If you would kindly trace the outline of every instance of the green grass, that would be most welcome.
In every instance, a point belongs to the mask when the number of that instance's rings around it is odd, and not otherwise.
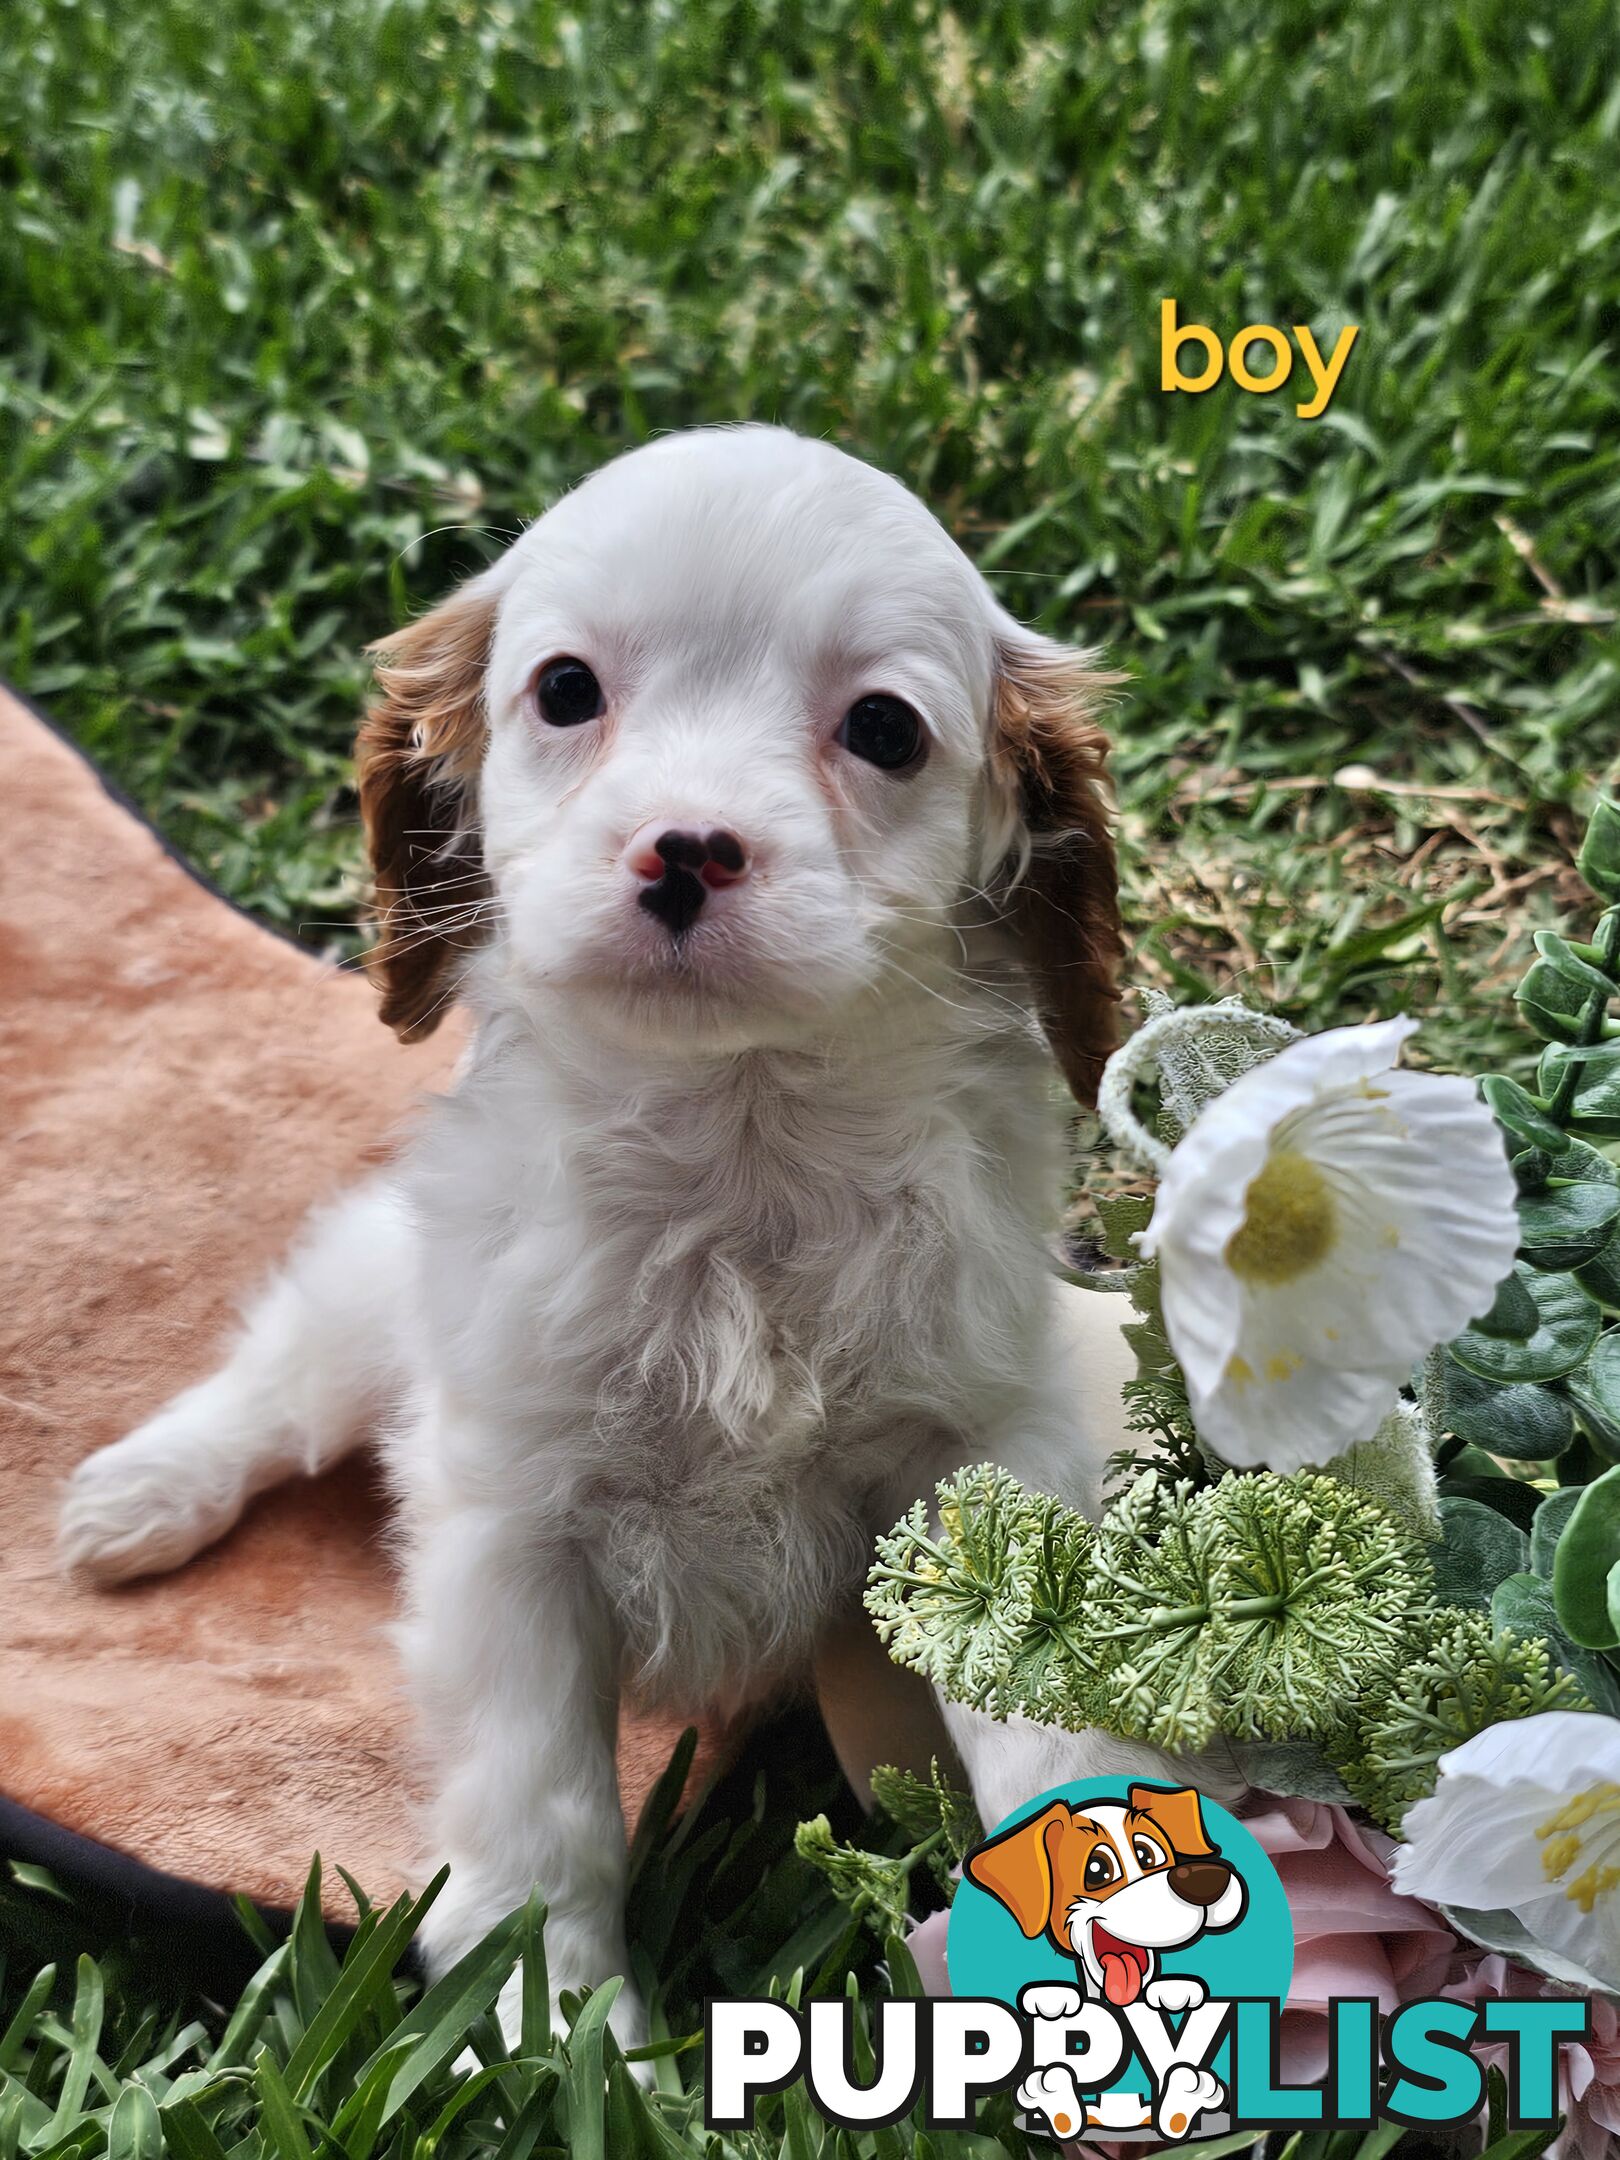
[[[697,420],[774,419],[838,440],[917,486],[1025,618],[1106,647],[1134,678],[1116,719],[1136,975],[1200,996],[1234,985],[1311,1023],[1404,1002],[1429,1013],[1432,1053],[1476,1066],[1525,1054],[1507,999],[1531,930],[1577,900],[1567,857],[1590,786],[1615,760],[1619,593],[1620,33],[1611,0],[1097,0],[994,0],[974,6],[811,0],[555,6],[454,0],[8,0],[0,90],[0,671],[42,700],[233,897],[327,949],[350,949],[361,889],[346,757],[365,678],[360,647],[489,556],[553,494],[616,450]],[[142,2159],[156,2148],[136,2066],[161,2115],[225,2022],[152,2067],[192,2012],[151,2000],[163,1956],[107,1934],[94,1972],[71,1977],[90,1920],[34,1888],[6,1905],[7,1965],[0,2150]],[[637,1938],[673,2030],[689,2030],[703,1963],[826,1962],[840,1918],[782,1841],[821,1800],[796,1788],[702,1820],[643,1869]],[[325,2160],[362,2063],[410,2008],[390,1979],[312,2050],[307,2036],[340,1982],[308,1926],[170,2137],[183,2160]],[[684,2081],[644,2119],[617,2071],[596,2125],[598,2030],[454,2092],[447,2041],[391,2115],[344,2119],[347,2155],[626,2150],[697,2150]],[[1156,316],[1163,295],[1224,332],[1256,319],[1362,332],[1330,414],[1301,423],[1292,396],[1164,396],[1157,387]],[[28,2005],[35,1950],[54,1929],[65,1958],[48,1998]],[[814,2132],[777,2121],[759,2151],[817,2152]],[[462,2005],[460,2034],[494,2055],[492,2030]]]
[[[1514,975],[1526,926],[1557,914],[1572,794],[1614,757],[1620,484],[1614,344],[1620,321],[1620,37],[1610,0],[1414,0],[1360,7],[1309,0],[1011,0],[965,9],[859,0],[557,7],[486,0],[162,0],[116,9],[10,0],[0,112],[0,667],[43,699],[230,891],[265,916],[339,943],[360,897],[345,758],[364,679],[359,647],[490,553],[557,490],[621,447],[691,421],[765,417],[834,437],[917,485],[1026,617],[1105,644],[1135,679],[1118,728],[1138,966],[1200,994],[1232,981],[1311,1020],[1408,995],[1447,1004]],[[1251,319],[1363,328],[1328,416],[1301,423],[1292,396],[1164,396],[1157,386],[1157,306],[1163,295],[1226,332]],[[1412,990],[1380,980],[1399,961],[1420,965]],[[1435,1047],[1459,1055],[1459,1025],[1441,1016]]]
[[[651,2005],[658,2093],[644,2103],[603,2024],[612,1991],[599,1990],[553,2031],[546,2007],[542,1909],[513,1916],[426,1993],[405,1962],[409,1945],[438,1885],[382,1914],[358,1905],[352,1942],[334,1945],[320,1921],[320,1863],[290,1929],[278,1939],[249,1908],[242,1913],[256,1971],[212,2001],[196,1971],[177,1981],[160,1937],[130,1933],[127,1914],[83,1900],[27,1868],[0,1889],[0,2150],[62,2159],[153,2160],[164,2149],[178,2160],[310,2160],[311,2152],[418,2160],[488,2154],[514,2160],[566,2151],[584,2160],[703,2152],[697,2051],[705,1998],[873,1982],[877,1951],[791,1848],[796,1810],[831,1805],[848,1824],[853,1811],[824,1742],[800,1720],[769,1727],[732,1772],[678,1819],[673,1812],[691,1756],[684,1743],[650,1802],[632,1853],[630,1928],[633,1959]],[[533,1982],[520,2047],[508,2051],[489,2013],[520,1955]],[[773,2103],[774,2135],[725,2148],[748,2159],[781,2146],[783,2104]]]
[[[702,2127],[701,2030],[705,1997],[779,1994],[794,2002],[859,1985],[856,2074],[870,2078],[873,2007],[884,1994],[919,1992],[909,1952],[890,1937],[883,1957],[790,1846],[794,1811],[827,1803],[847,1817],[850,1805],[823,1743],[787,1719],[683,1816],[673,1812],[689,1756],[678,1750],[634,1845],[630,1902],[631,1956],[649,1993],[655,2089],[642,2093],[605,2022],[618,1982],[565,2003],[556,2023],[546,2008],[543,1906],[514,1914],[428,1990],[408,1966],[409,1944],[439,1885],[379,1912],[358,1898],[353,1938],[335,1942],[320,1922],[320,1862],[290,1927],[275,1935],[244,1905],[242,1923],[260,1964],[222,2004],[175,1980],[158,1944],[135,1940],[116,1911],[95,1913],[35,1868],[0,1884],[0,2151],[16,2160],[503,2160],[1041,2160],[1055,2149],[1016,2130],[1010,2096],[984,2102],[975,2134],[924,2131],[916,2114],[879,2132],[834,2131],[796,2087],[760,2102],[753,2132],[706,2133]],[[1269,2140],[1277,2160],[1385,2160],[1400,2132],[1394,2126]],[[500,1989],[521,1958],[527,1980],[521,2036],[509,2048],[491,2014]],[[1504,2132],[1495,2122],[1486,2160],[1536,2160],[1550,2134]],[[1191,2160],[1266,2149],[1267,2139],[1236,2134],[1181,2148]],[[1492,2072],[1491,2116],[1501,2111],[1500,2074]]]

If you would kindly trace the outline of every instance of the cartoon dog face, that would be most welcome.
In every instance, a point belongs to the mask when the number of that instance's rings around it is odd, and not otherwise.
[[[1120,2009],[1135,2001],[1153,1977],[1160,1951],[1184,1947],[1204,1933],[1234,1927],[1247,1907],[1244,1881],[1207,1838],[1196,1791],[1132,1784],[1123,1802],[1095,1803],[1081,1811],[1060,1800],[975,1850],[966,1861],[966,1874],[1010,1911],[1027,1939],[1043,1935],[1073,1959],[1089,1989]]]

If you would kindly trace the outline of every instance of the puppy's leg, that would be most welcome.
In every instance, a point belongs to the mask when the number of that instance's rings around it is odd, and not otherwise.
[[[231,1527],[252,1495],[294,1473],[317,1474],[359,1438],[367,1409],[397,1380],[398,1332],[411,1262],[411,1228],[392,1183],[378,1178],[314,1217],[283,1268],[248,1308],[241,1333],[226,1363],[209,1378],[182,1393],[127,1437],[87,1457],[67,1484],[59,1526],[59,1552],[66,1563],[106,1582],[174,1569]]]
[[[622,1920],[627,1848],[615,1768],[619,1647],[616,1627],[580,1561],[564,1548],[539,1546],[525,1519],[508,1504],[456,1508],[418,1527],[407,1571],[408,1613],[400,1638],[440,1780],[432,1814],[436,1859],[450,1863],[451,1876],[424,1925],[423,1944],[431,1972],[442,1972],[538,1886],[547,1901],[546,1949],[551,1995],[629,1973]],[[646,2040],[645,2014],[628,1979],[610,2018],[622,2046]],[[508,2038],[517,2039],[522,1982],[515,1975],[499,2006]]]

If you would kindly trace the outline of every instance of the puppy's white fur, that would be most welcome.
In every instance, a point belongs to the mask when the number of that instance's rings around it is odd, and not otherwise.
[[[62,1514],[65,1557],[107,1579],[173,1566],[228,1527],[254,1490],[333,1461],[379,1412],[403,1526],[405,1662],[438,1771],[431,1835],[453,1875],[429,1922],[429,1957],[442,1967],[539,1883],[555,1988],[623,1972],[623,1838],[612,1746],[619,1689],[690,1712],[745,1703],[805,1670],[821,1629],[857,1601],[874,1535],[956,1463],[986,1457],[1088,1506],[1099,1466],[1054,1335],[1048,1229],[1061,1178],[1059,1118],[1036,1010],[1080,1085],[1101,1056],[1114,932],[1085,662],[1018,628],[940,527],[900,485],[833,450],[769,429],[673,437],[609,465],[532,526],[494,568],[401,637],[362,747],[362,789],[382,896],[384,1015],[417,1034],[458,994],[477,1028],[465,1069],[393,1171],[316,1217],[219,1372],[79,1469]],[[753,864],[678,941],[638,903],[626,841],[651,818],[745,835]],[[927,728],[927,758],[902,776],[863,763],[837,740],[848,706],[879,690],[910,702]],[[952,1725],[993,1820],[1053,1770],[1045,1735],[1019,1778],[1017,1736],[958,1712]],[[600,721],[549,728],[535,709],[536,669],[560,653],[588,661],[606,700]],[[614,2022],[628,2041],[641,2027],[628,1990]]]

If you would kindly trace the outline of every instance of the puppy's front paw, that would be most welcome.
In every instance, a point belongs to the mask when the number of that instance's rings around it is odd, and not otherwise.
[[[1019,2007],[1031,2019],[1055,2021],[1079,2016],[1085,1999],[1077,1987],[1059,1983],[1036,1983],[1025,1986],[1019,1993]]]
[[[1202,1982],[1194,1977],[1165,1976],[1149,1984],[1143,1994],[1148,2006],[1159,2011],[1179,2013],[1201,2006],[1207,1999],[1207,1990]]]
[[[1158,2104],[1157,2127],[1161,2137],[1181,2139],[1190,2133],[1200,2115],[1220,2106],[1225,2098],[1223,2085],[1210,2071],[1176,2063],[1166,2074]]]
[[[68,1481],[58,1521],[58,1553],[65,1566],[103,1582],[116,1582],[175,1569],[229,1528],[240,1513],[243,1496],[235,1479],[223,1471],[213,1432],[201,1432],[183,1410],[174,1405],[119,1442],[89,1455]]]
[[[1085,2125],[1085,2112],[1072,2071],[1062,2063],[1032,2072],[1017,2088],[1017,2105],[1029,2113],[1042,2115],[1056,2136],[1066,2138],[1078,2135]]]

